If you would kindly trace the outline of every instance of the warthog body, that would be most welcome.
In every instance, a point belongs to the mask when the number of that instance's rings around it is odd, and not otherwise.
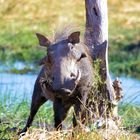
[[[54,101],[53,102],[55,128],[57,129],[62,127],[62,122],[66,117],[67,113],[71,106],[74,106],[75,114],[73,120],[73,125],[76,126],[77,124],[77,118],[84,122],[85,116],[85,110],[84,105],[85,105],[92,86],[93,80],[93,66],[92,61],[89,56],[87,47],[82,43],[80,41],[80,32],[74,32],[68,35],[57,37],[57,41],[51,43],[46,37],[42,35],[37,33],[37,37],[41,46],[47,46],[47,55],[39,62],[43,66],[40,73],[37,78],[34,88],[30,113],[27,123],[25,127],[21,132],[25,132],[32,122],[34,117],[38,110],[40,106],[48,100]]]

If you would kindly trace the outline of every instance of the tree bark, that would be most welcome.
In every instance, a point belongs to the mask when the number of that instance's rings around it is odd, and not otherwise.
[[[100,59],[101,59],[100,68],[100,74],[99,72],[102,82],[102,83],[99,87],[100,93],[101,95],[107,103],[106,106],[103,102],[104,101],[99,101],[102,103],[98,103],[100,104],[99,109],[100,116],[102,116],[105,109],[106,108],[108,108],[106,113],[109,114],[113,112],[112,107],[115,101],[116,97],[112,83],[109,73],[108,62],[108,15],[107,4],[107,0],[85,0],[86,16],[86,24],[85,39],[85,43],[89,48],[93,60]]]

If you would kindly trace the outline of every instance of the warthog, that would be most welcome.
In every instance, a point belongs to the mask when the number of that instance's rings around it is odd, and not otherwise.
[[[51,42],[44,36],[38,33],[36,34],[39,41],[40,46],[47,46],[47,55],[40,61],[40,65],[43,65],[41,71],[36,80],[32,97],[32,101],[31,105],[30,114],[27,123],[25,127],[20,133],[27,131],[27,128],[29,128],[32,122],[34,117],[38,110],[40,106],[44,104],[47,100],[51,100],[53,103],[54,116],[55,126],[56,129],[62,129],[62,122],[66,117],[68,111],[72,105],[75,111],[73,119],[73,125],[76,126],[78,121],[77,122],[77,118],[84,122],[85,116],[85,108],[86,102],[92,86],[93,80],[93,68],[92,59],[90,58],[88,50],[84,43],[80,42],[80,31],[74,32],[68,35],[63,30],[63,35],[60,35],[55,38],[55,41]]]

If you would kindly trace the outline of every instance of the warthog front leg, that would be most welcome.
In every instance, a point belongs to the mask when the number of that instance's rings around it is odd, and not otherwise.
[[[81,104],[79,105],[80,104],[74,106],[74,111],[75,111],[73,115],[73,126],[75,127],[79,124],[84,124],[86,120],[86,112],[84,108],[83,108]]]
[[[87,115],[86,110],[87,112],[86,107],[86,101],[87,95],[85,94],[86,95],[82,97],[77,99],[77,100],[74,106],[74,111],[75,111],[73,115],[73,126],[76,127],[77,125],[81,125],[86,123]]]
[[[26,125],[22,130],[22,131],[18,133],[20,134],[26,132],[27,130],[30,126],[34,118],[34,117],[36,114],[41,105],[42,105],[48,100],[46,98],[41,95],[41,93],[42,91],[40,86],[36,80],[36,82],[35,87],[33,93],[31,106],[30,110],[30,114],[27,121]]]
[[[27,131],[27,130],[30,126],[31,125],[35,115],[36,115],[37,112],[41,105],[45,103],[46,102],[46,98],[42,97],[40,97],[40,98],[36,100],[32,100],[31,109],[30,110],[30,114],[27,121],[26,126],[24,128],[20,133],[23,133]]]
[[[55,124],[54,125],[57,130],[62,129],[62,121],[66,118],[67,114],[68,111],[71,106],[70,104],[66,104],[64,105],[62,104],[62,100],[60,98],[56,98],[53,104],[54,114],[54,118]]]

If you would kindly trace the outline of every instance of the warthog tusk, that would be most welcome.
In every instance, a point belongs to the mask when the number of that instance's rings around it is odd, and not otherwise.
[[[81,73],[79,69],[78,72],[75,82],[77,85],[81,77]]]

